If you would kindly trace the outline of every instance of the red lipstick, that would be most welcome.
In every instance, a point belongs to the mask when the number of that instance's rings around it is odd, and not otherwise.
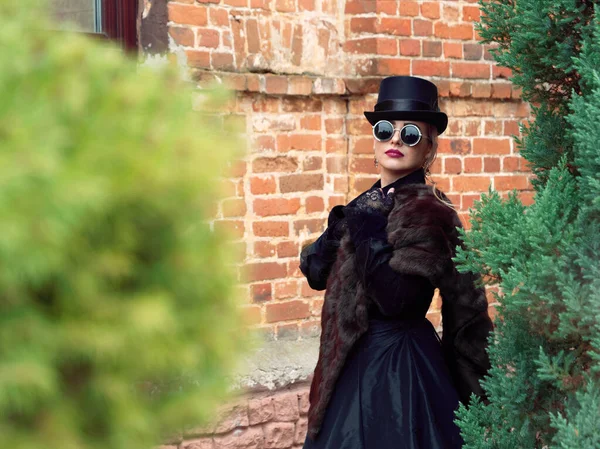
[[[386,151],[385,154],[390,157],[395,158],[403,157],[405,155],[398,150],[394,149],[390,149]]]

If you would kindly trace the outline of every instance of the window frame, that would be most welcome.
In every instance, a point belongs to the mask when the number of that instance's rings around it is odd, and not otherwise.
[[[122,47],[126,50],[131,51],[136,51],[138,47],[137,18],[138,0],[102,0],[102,32],[108,39],[120,42]]]

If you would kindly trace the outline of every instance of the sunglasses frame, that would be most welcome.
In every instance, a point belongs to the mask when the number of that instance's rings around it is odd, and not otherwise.
[[[422,134],[421,129],[417,125],[413,124],[406,124],[401,128],[395,128],[392,122],[388,120],[380,120],[372,126],[372,130],[373,136],[377,141],[382,142],[386,142],[392,140],[397,130],[400,132],[400,139],[404,145],[411,147],[415,146],[419,144],[422,138],[426,138],[429,139],[429,137]],[[382,122],[385,122],[390,124],[393,130],[392,134],[390,138],[385,140],[379,139],[375,134],[375,127]],[[413,144],[409,144],[405,142],[402,138],[402,132],[407,126],[412,126],[416,128],[419,136],[418,140]]]

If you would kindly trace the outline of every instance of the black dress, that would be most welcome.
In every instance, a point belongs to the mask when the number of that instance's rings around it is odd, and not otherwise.
[[[302,449],[453,449],[462,447],[463,442],[454,420],[454,413],[460,401],[443,358],[439,338],[433,326],[425,317],[435,289],[426,278],[403,275],[392,270],[388,264],[392,251],[385,234],[385,222],[372,217],[358,217],[360,224],[348,222],[348,227],[356,248],[357,272],[374,302],[369,310],[369,328],[353,347],[338,378],[319,433],[315,440],[307,438]],[[333,236],[338,210],[330,215],[327,230],[314,244],[304,250],[301,259],[301,269],[313,288],[323,290],[339,243]],[[384,188],[384,192],[398,184],[425,182],[421,169]],[[380,180],[373,187],[380,188]],[[352,206],[358,198],[347,205]]]

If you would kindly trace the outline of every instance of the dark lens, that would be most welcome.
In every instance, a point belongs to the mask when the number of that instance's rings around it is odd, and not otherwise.
[[[406,125],[401,132],[401,138],[404,144],[411,146],[416,145],[419,141],[419,129],[414,125]]]
[[[394,131],[393,126],[390,122],[384,121],[380,121],[376,123],[373,129],[373,133],[376,139],[382,141],[386,141],[391,139],[393,135]]]

